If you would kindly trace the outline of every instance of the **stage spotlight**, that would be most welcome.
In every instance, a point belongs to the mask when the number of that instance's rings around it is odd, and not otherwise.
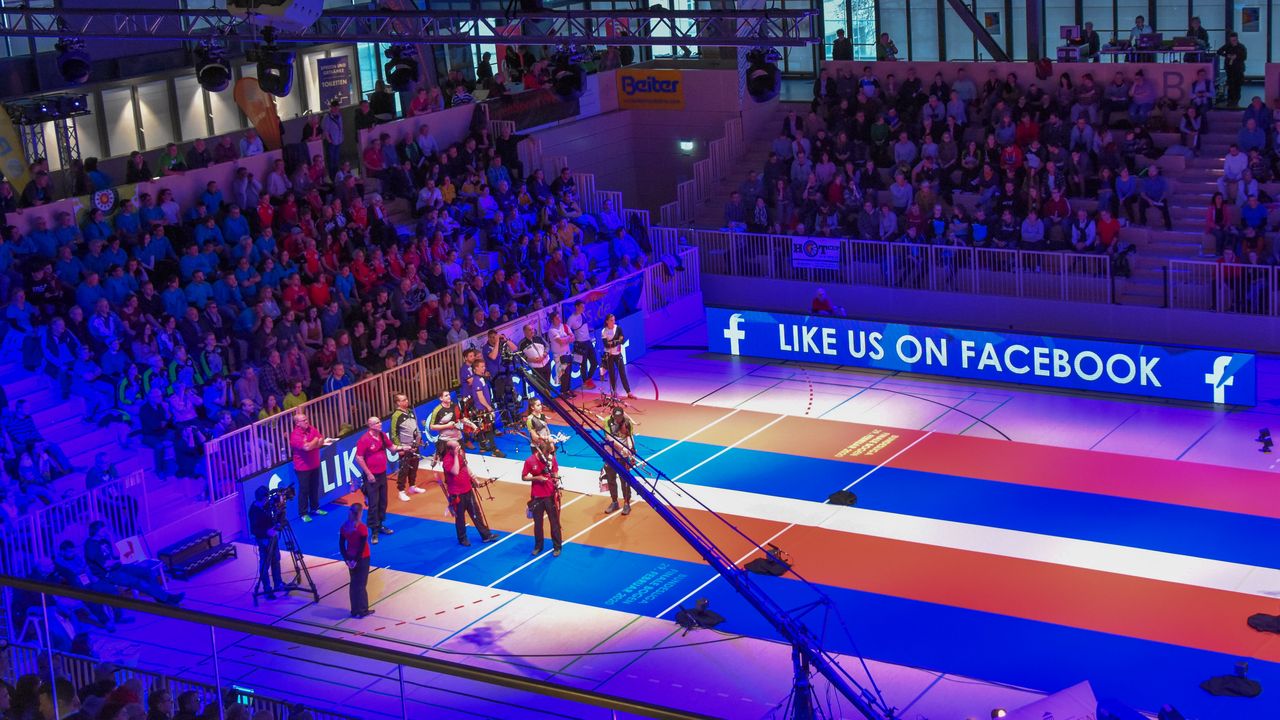
[[[294,74],[294,52],[280,50],[274,46],[265,46],[249,53],[249,59],[257,61],[257,79],[260,87],[264,92],[277,97],[286,97],[291,90]]]
[[[578,47],[560,46],[551,58],[552,90],[561,100],[572,100],[581,96],[584,90],[585,72],[580,63],[583,57]]]
[[[1007,711],[1002,708],[996,708],[991,711],[991,718],[1002,718],[1007,716]]]
[[[230,65],[225,56],[225,49],[215,41],[204,41],[199,44],[195,51],[196,60],[195,65],[195,71],[197,79],[201,87],[210,92],[222,92],[229,86],[232,75]]]
[[[414,51],[410,45],[404,44],[393,44],[385,50],[384,55],[389,59],[384,65],[384,71],[387,81],[395,91],[402,92],[411,88],[418,78],[419,68],[417,60],[413,57]]]
[[[1258,452],[1266,453],[1270,453],[1274,443],[1272,439],[1271,434],[1268,428],[1261,428],[1259,434],[1255,441],[1261,445]]]
[[[59,53],[56,59],[59,72],[66,81],[75,84],[83,84],[88,80],[91,73],[91,58],[85,50],[83,41],[76,38],[62,38],[54,47]]]
[[[752,99],[759,103],[766,102],[776,97],[780,93],[781,74],[776,64],[781,57],[777,50],[772,48],[757,48],[747,52],[746,59],[750,64],[747,71],[746,84],[747,90]]]

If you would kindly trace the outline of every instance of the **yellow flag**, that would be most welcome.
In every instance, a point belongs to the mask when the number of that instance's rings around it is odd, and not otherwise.
[[[30,179],[28,166],[17,131],[6,109],[0,108],[0,172],[10,181],[16,192],[21,193]]]

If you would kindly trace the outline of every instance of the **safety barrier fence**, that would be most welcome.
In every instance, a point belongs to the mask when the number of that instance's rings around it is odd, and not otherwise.
[[[202,707],[217,703],[220,693],[227,704],[236,700],[251,708],[252,712],[268,711],[275,720],[288,720],[294,713],[295,703],[254,693],[238,692],[233,688],[219,688],[215,686],[145,669],[116,666],[112,674],[115,682],[119,686],[132,679],[137,679],[146,693],[167,689],[173,699],[186,692],[196,692]],[[102,666],[101,659],[54,650],[51,654],[59,675],[70,681],[77,689],[88,686],[102,677],[97,673]],[[10,644],[5,650],[12,676],[5,679],[12,683],[24,675],[41,675],[51,651],[45,648],[19,641]],[[355,716],[336,713],[309,707],[308,711],[314,720],[356,720]]]
[[[822,285],[875,286],[1098,303],[1112,303],[1112,287],[1109,257],[1098,255],[866,241],[843,238],[812,238],[699,229],[654,227],[649,234],[656,245],[694,245],[697,249],[702,274],[799,281]],[[822,262],[816,262],[810,252],[822,249]]]
[[[38,675],[48,683],[51,672],[81,687],[94,682],[101,660],[70,653],[66,634],[71,615],[81,603],[136,615],[139,622],[118,625],[111,644],[130,648],[142,668],[119,668],[114,672],[117,683],[137,676],[145,690],[159,684],[176,693],[194,689],[204,700],[221,704],[217,717],[226,717],[225,706],[234,703],[269,711],[276,720],[289,719],[293,702],[278,697],[290,695],[300,700],[318,720],[349,720],[374,717],[426,718],[442,711],[474,717],[500,717],[534,707],[550,716],[604,720],[625,715],[674,720],[703,720],[706,716],[671,708],[649,700],[638,700],[575,686],[570,678],[547,679],[496,668],[491,659],[425,645],[413,638],[385,635],[374,629],[358,632],[304,618],[285,627],[236,617],[235,613],[202,611],[9,576],[0,576],[0,591],[6,611],[18,612],[30,621],[22,625],[32,638],[6,648],[13,672]],[[183,679],[147,668],[181,666]],[[315,709],[327,701],[342,712]],[[276,682],[260,690],[245,685]],[[58,708],[57,717],[69,715],[68,708]]]
[[[1278,289],[1280,285],[1279,268],[1271,266],[1199,261],[1170,260],[1166,279],[1167,305],[1172,308],[1255,315],[1277,316]]]
[[[455,386],[465,342],[445,348],[301,405],[298,409],[306,413],[315,427],[328,436],[341,436],[362,425],[365,417],[386,415],[395,393],[405,393],[415,405]],[[293,427],[292,413],[281,413],[206,442],[206,463],[210,499],[218,501],[238,493],[239,480],[282,463],[291,458],[289,435]],[[648,312],[659,310],[675,300],[697,293],[699,289],[698,259],[696,250],[686,248],[675,257],[678,267],[662,263],[655,264],[583,294],[567,299],[554,307],[569,306],[577,299],[610,290],[610,285],[633,282],[638,275],[642,281],[641,308]],[[532,323],[541,334],[547,326],[547,317],[554,308],[547,308],[497,327],[508,338],[521,339],[524,325]]]
[[[693,179],[678,184],[676,189],[677,197],[675,201],[662,205],[659,209],[659,219],[661,226],[672,227],[688,225],[694,221],[697,205],[710,199],[720,183],[732,169],[733,165],[746,152],[741,118],[733,118],[725,122],[724,136],[708,143],[708,157],[695,163],[693,167]]]
[[[116,539],[144,535],[152,526],[143,471],[139,470],[88,490],[31,510],[0,527],[0,573],[25,577],[39,560],[53,557],[59,543],[69,538],[79,544],[86,536],[89,523],[96,520],[105,521]]]

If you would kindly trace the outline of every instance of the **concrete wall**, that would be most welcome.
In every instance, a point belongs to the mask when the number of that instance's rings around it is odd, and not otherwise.
[[[835,304],[843,306],[851,317],[957,327],[971,327],[1042,334],[1217,347],[1280,353],[1280,318],[1237,315],[1147,307],[1094,304],[869,287],[824,286]],[[707,305],[807,313],[816,287],[813,283],[704,275],[700,284]]]
[[[693,164],[707,156],[709,143],[723,135],[725,121],[740,114],[737,93],[737,72],[730,70],[685,70],[684,75],[686,106],[684,111],[644,110],[617,110],[615,73],[601,73],[596,91],[601,114],[584,117],[537,131],[545,155],[565,155],[574,170],[595,173],[597,188],[622,191],[629,207],[654,211],[659,206],[675,199],[675,185],[693,177]],[[695,140],[695,149],[691,155],[681,154],[678,146],[679,140]],[[772,103],[766,103],[759,112],[771,112]]]

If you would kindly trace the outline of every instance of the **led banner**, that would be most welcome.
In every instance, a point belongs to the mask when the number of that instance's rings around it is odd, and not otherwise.
[[[707,307],[708,346],[711,352],[908,372],[1018,384],[1233,405],[1252,406],[1256,404],[1256,356],[1252,353],[1216,349],[1168,346],[887,323],[872,321]]]
[[[624,68],[617,71],[616,76],[618,104],[620,109],[640,109],[681,110],[685,109],[684,83],[681,70],[662,70],[631,68]]]

